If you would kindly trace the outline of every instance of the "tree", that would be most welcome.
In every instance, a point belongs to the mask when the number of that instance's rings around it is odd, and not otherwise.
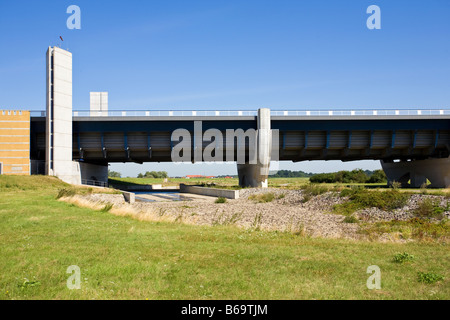
[[[386,182],[387,180],[387,178],[383,170],[375,170],[367,182],[372,183],[379,183]]]
[[[108,170],[108,177],[115,178],[121,178],[121,173],[114,171],[112,171]]]
[[[146,174],[139,173],[137,177],[138,178],[158,178],[156,179],[163,178],[167,178],[168,176],[167,172],[165,171],[152,171],[150,172],[148,171],[144,173]]]

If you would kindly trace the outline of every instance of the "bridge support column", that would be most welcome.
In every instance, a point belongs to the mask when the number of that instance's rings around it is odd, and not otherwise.
[[[416,160],[405,162],[387,162],[381,161],[382,167],[388,179],[389,184],[395,181],[400,182],[404,186],[409,186],[419,188],[424,183],[426,183],[427,179],[431,182],[430,187],[443,188],[450,187],[450,158],[445,158],[441,159],[436,159]]]
[[[257,156],[257,164],[252,164],[248,163],[242,164],[237,163],[237,167],[239,179],[239,185],[243,187],[261,187],[266,188],[268,185],[268,178],[271,155],[272,140],[270,116],[270,109],[264,108],[258,110],[257,121],[257,148],[256,152]]]
[[[73,169],[74,184],[82,184],[98,186],[103,186],[107,185],[108,181],[108,164],[101,165],[82,162],[73,161],[74,168]]]

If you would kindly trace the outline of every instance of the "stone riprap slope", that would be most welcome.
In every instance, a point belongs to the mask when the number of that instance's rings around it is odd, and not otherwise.
[[[198,199],[191,201],[170,201],[125,203],[123,196],[119,194],[93,194],[81,196],[85,201],[98,204],[113,204],[116,212],[122,210],[128,214],[143,220],[155,220],[174,221],[200,225],[235,225],[239,227],[266,230],[276,230],[317,237],[359,239],[363,238],[358,224],[344,222],[345,216],[333,213],[333,206],[349,200],[345,197],[341,197],[335,192],[326,192],[320,195],[310,197],[308,201],[304,202],[306,194],[304,190],[288,190],[273,188],[262,189],[258,188],[240,190],[240,199],[228,200],[224,203],[216,203],[210,199],[206,200]],[[422,195],[412,195],[403,208],[389,212],[374,208],[359,210],[355,214],[360,220],[368,222],[396,220],[407,220],[414,216],[413,211],[425,197],[438,199],[444,207],[448,201],[445,197]],[[260,202],[263,194],[273,194],[273,199],[269,202]],[[449,218],[449,212],[445,212],[444,216]]]

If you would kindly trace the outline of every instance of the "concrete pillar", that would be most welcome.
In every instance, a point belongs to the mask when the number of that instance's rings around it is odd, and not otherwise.
[[[441,188],[450,187],[450,158],[444,158],[440,159],[415,160],[406,162],[387,162],[381,161],[382,167],[388,179],[388,183],[392,183],[394,181],[400,182],[404,186],[409,186],[417,188],[421,187],[422,184],[426,183],[427,179],[431,182],[430,187]]]
[[[270,109],[264,108],[258,110],[257,121],[257,164],[252,164],[248,163],[242,164],[237,164],[237,167],[239,179],[239,185],[243,187],[261,187],[266,188],[268,185],[268,178],[271,155],[272,140],[270,116]]]
[[[73,175],[72,152],[72,54],[65,50],[55,47],[49,47],[46,54],[47,60],[47,95],[46,110],[47,114],[46,125],[46,162],[45,171],[47,175],[53,175],[68,183],[76,183]]]
[[[108,92],[90,92],[90,112],[91,116],[99,116],[97,115],[107,116],[108,114]]]

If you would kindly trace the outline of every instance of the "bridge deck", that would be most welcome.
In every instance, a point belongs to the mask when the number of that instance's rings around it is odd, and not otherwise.
[[[325,111],[271,111],[271,128],[279,130],[279,159],[297,161],[321,159],[326,160],[342,160],[346,161],[368,159],[390,160],[395,159],[425,159],[429,157],[444,158],[449,156],[450,134],[450,109],[436,110],[347,110]],[[99,114],[88,111],[73,111],[73,158],[95,163],[118,162],[148,162],[171,161],[171,151],[176,143],[171,141],[171,134],[175,129],[184,128],[193,133],[194,121],[202,121],[203,131],[212,128],[217,128],[223,132],[224,155],[227,148],[225,141],[225,129],[243,129],[256,128],[256,112],[250,111],[111,111]],[[35,113],[32,119],[32,157],[42,160],[45,153],[45,113]],[[205,141],[203,148],[211,142]]]

